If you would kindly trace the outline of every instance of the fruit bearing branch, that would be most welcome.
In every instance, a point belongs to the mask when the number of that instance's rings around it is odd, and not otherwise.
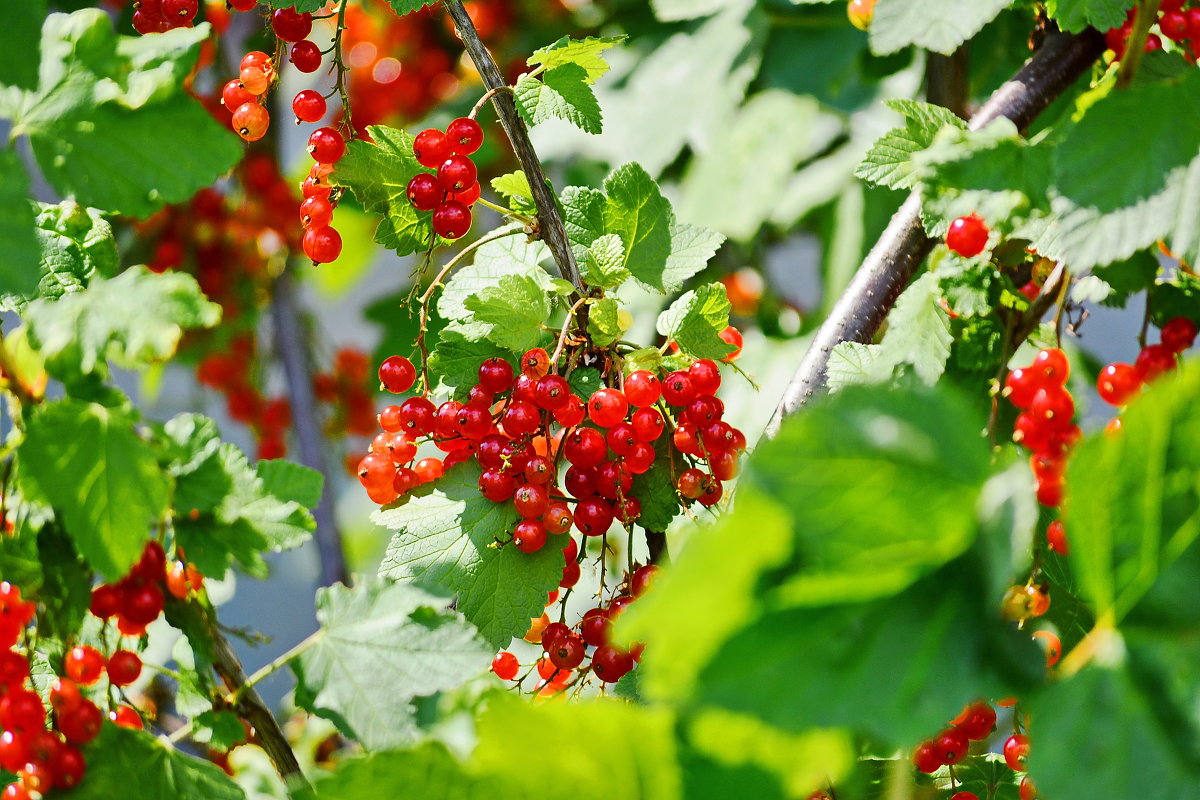
[[[566,229],[555,198],[550,189],[538,156],[534,150],[524,123],[518,115],[512,92],[498,91],[508,85],[494,59],[482,41],[461,0],[444,0],[444,4],[455,24],[459,36],[489,91],[494,93],[492,98],[497,114],[529,183],[537,209],[540,236],[547,244],[562,276],[573,284],[581,295],[587,291],[569,242]]]
[[[816,335],[788,385],[765,434],[772,438],[778,431],[783,419],[806,404],[825,384],[828,361],[835,346],[846,341],[869,343],[903,290],[933,246],[920,220],[921,198],[919,190],[912,193],[895,215]],[[1002,116],[1024,129],[1091,66],[1104,50],[1104,37],[1090,28],[1079,35],[1052,33],[1031,59],[982,106],[970,120],[971,130],[979,130]]]

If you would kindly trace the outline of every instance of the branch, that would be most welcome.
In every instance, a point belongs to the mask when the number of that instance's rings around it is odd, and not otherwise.
[[[537,209],[540,236],[547,244],[562,276],[573,284],[579,294],[586,294],[587,290],[575,259],[555,196],[550,189],[540,161],[531,143],[524,122],[518,115],[512,93],[503,91],[507,83],[494,59],[482,41],[461,0],[444,0],[444,4],[456,26],[457,32],[489,91],[495,93],[492,98],[500,121],[512,145],[515,154],[529,182]]]
[[[967,119],[969,98],[968,75],[969,60],[968,55],[968,48],[965,44],[948,56],[930,51],[927,57],[925,81],[926,89],[926,99],[931,103],[945,107],[961,118]]]
[[[333,482],[325,458],[325,441],[322,431],[313,386],[313,376],[306,335],[300,323],[295,284],[289,271],[285,269],[276,280],[272,289],[271,311],[274,327],[275,348],[286,374],[288,395],[302,463],[321,473],[324,479],[320,502],[313,513],[317,524],[315,539],[319,554],[322,586],[349,582],[341,539],[334,516]]]
[[[915,190],[892,218],[888,226],[819,330],[787,387],[765,434],[771,438],[777,433],[783,419],[806,404],[825,385],[827,362],[835,345],[847,341],[870,343],[895,301],[935,244],[926,234],[920,219],[921,195]],[[1002,116],[1024,129],[1091,66],[1105,49],[1103,35],[1091,29],[1077,35],[1057,33],[1047,37],[1044,44],[1013,78],[1000,87],[970,120],[970,129],[977,131]]]
[[[646,530],[645,536],[649,554],[650,563],[658,565],[666,565],[670,560],[665,532]]]

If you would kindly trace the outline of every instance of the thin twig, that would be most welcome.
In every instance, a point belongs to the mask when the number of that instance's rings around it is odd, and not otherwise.
[[[336,90],[342,103],[343,120],[348,132],[348,139],[355,139],[355,129],[352,123],[351,107],[346,80],[346,76],[349,71],[344,61],[342,49],[343,34],[347,28],[345,18],[348,0],[341,0],[337,14],[337,19],[334,37],[333,55],[334,67],[336,74]]]
[[[776,435],[783,419],[807,403],[825,384],[827,363],[836,344],[847,341],[869,343],[898,297],[934,245],[927,235],[920,220],[921,196],[915,191],[902,205],[817,333],[786,389],[766,432],[767,437]],[[970,127],[975,131],[1003,116],[1023,129],[1095,62],[1104,49],[1103,35],[1091,29],[1077,35],[1053,34],[1013,78],[999,88],[971,119]]]
[[[498,93],[504,91],[513,92],[512,87],[506,85],[490,88],[473,107],[471,111],[467,116],[471,119],[475,119],[482,108],[488,101]]]
[[[1141,60],[1151,27],[1156,21],[1161,0],[1140,0],[1135,6],[1135,14],[1130,35],[1126,42],[1125,50],[1121,58],[1116,83],[1116,89],[1128,88],[1132,83]]]

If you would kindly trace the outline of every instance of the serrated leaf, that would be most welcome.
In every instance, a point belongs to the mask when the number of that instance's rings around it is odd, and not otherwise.
[[[624,361],[624,369],[627,374],[638,370],[657,371],[662,363],[662,354],[657,348],[647,347],[626,354]]]
[[[563,212],[565,226],[571,243],[578,248],[588,248],[599,238],[605,234],[605,211],[606,199],[604,193],[594,188],[572,186],[563,190],[560,200]]]
[[[517,352],[521,352],[538,346],[547,338],[542,326],[550,315],[551,305],[545,289],[537,280],[525,275],[504,275],[495,286],[491,286],[467,298],[464,304],[473,314],[473,320],[478,323],[491,325],[486,337],[496,345]]]
[[[885,55],[913,45],[947,55],[969,40],[1011,3],[1011,0],[973,0],[969,5],[956,0],[878,0],[869,30],[872,51],[878,55]]]
[[[39,203],[36,224],[41,251],[40,266],[41,274],[37,294],[41,297],[55,298],[84,289],[93,277],[111,278],[119,270],[119,257],[111,226],[98,209],[85,208],[69,200],[56,205]]]
[[[144,267],[134,267],[111,279],[92,281],[86,291],[66,295],[56,300],[38,299],[28,305],[23,314],[31,340],[45,358],[48,371],[59,377],[105,372],[105,361],[111,360],[122,366],[136,368],[163,361],[172,356],[185,329],[213,326],[220,320],[220,306],[208,301],[194,278],[186,273],[174,272],[155,274]]]
[[[494,651],[460,614],[448,608],[448,598],[435,596],[411,584],[393,583],[376,578],[350,589],[337,585],[317,591],[317,617],[321,626],[316,643],[292,663],[298,680],[297,701],[304,708],[335,721],[344,732],[360,741],[369,749],[380,749],[415,740],[418,733],[412,705],[413,698],[456,688],[486,670]]]
[[[658,332],[678,345],[682,353],[698,358],[721,359],[733,352],[733,347],[719,338],[719,334],[729,325],[730,306],[724,285],[720,283],[709,283],[685,294],[659,315],[657,323]]]
[[[458,269],[446,284],[437,303],[438,314],[445,320],[472,321],[472,314],[465,304],[468,297],[477,295],[487,288],[497,286],[502,278],[511,274],[531,277],[541,288],[549,290],[551,277],[540,265],[549,255],[549,248],[540,240],[531,241],[517,233],[487,243],[477,249],[472,264]]]
[[[515,211],[532,211],[537,209],[528,180],[523,171],[519,170],[496,177],[491,180],[491,185],[494,190],[506,198]]]
[[[638,280],[652,287],[665,290],[664,274],[672,248],[672,227],[674,219],[670,204],[662,195],[656,183],[638,163],[629,163],[614,170],[605,180],[604,187],[607,198],[603,211],[603,231],[620,235],[625,247],[626,265]]]
[[[413,152],[413,138],[403,130],[376,125],[367,128],[375,144],[359,140],[349,141],[346,152],[329,178],[334,184],[349,188],[366,211],[384,215],[375,232],[375,241],[403,256],[428,249],[434,237],[430,213],[418,213],[407,198],[407,185],[416,174],[430,171],[418,163]]]
[[[619,286],[632,274],[625,267],[625,249],[621,239],[617,234],[607,234],[595,240],[587,250],[583,263],[583,277],[588,284],[611,289]]]
[[[886,380],[891,376],[891,366],[886,364],[881,367],[879,346],[847,341],[837,344],[831,352],[826,369],[826,381],[831,393],[851,385],[875,384]]]
[[[527,61],[528,66],[542,65],[548,70],[567,64],[577,65],[585,71],[587,83],[591,84],[608,72],[610,68],[602,53],[624,40],[625,36],[609,37],[589,37],[582,39],[574,39],[564,36],[552,44],[535,51]]]
[[[246,730],[237,714],[232,711],[208,709],[191,718],[193,730],[190,739],[206,744],[218,751],[225,751],[246,740]]]
[[[167,511],[169,482],[160,470],[151,446],[134,432],[134,419],[124,411],[72,400],[65,400],[37,407],[28,420],[26,437],[19,450],[22,484],[47,500],[56,510],[78,551],[106,580],[114,581],[124,576],[139,556],[151,528]]]
[[[436,2],[436,0],[387,0],[388,4],[392,7],[396,14],[402,16],[416,11]]]
[[[262,488],[264,492],[286,502],[293,502],[307,509],[313,509],[320,503],[325,477],[318,471],[297,463],[280,459],[273,460],[261,460],[256,464],[255,472],[262,481]]]
[[[588,323],[588,333],[596,347],[605,348],[609,347],[621,338],[623,334],[618,317],[618,304],[614,298],[605,298],[589,306]]]
[[[519,113],[527,125],[533,126],[552,118],[564,119],[588,133],[597,134],[601,132],[603,116],[598,102],[588,79],[588,71],[583,67],[573,63],[567,63],[542,73],[539,79],[523,75],[514,88],[514,95]]]
[[[5,257],[0,268],[0,294],[32,295],[38,287],[38,274],[41,249],[39,241],[35,234],[35,216],[28,199],[30,188],[29,179],[17,153],[11,150],[4,150],[0,155],[0,167],[5,177],[0,193],[0,240],[5,241]]]
[[[670,229],[671,251],[661,276],[662,290],[669,293],[679,291],[686,281],[703,270],[725,241],[725,237],[720,233],[704,228],[687,224],[673,224]]]
[[[634,477],[630,495],[640,501],[642,511],[637,523],[647,531],[666,531],[671,522],[683,511],[669,464],[670,457],[665,451],[665,446],[658,454],[655,462],[648,471]]]
[[[517,360],[514,354],[485,340],[471,341],[458,331],[444,330],[429,358],[428,366],[431,374],[437,376],[440,386],[454,391],[455,396],[461,399],[478,380],[478,369],[483,360],[494,357],[504,358],[515,366]]]
[[[965,130],[967,124],[948,109],[933,104],[904,100],[890,100],[885,104],[905,117],[905,125],[891,130],[875,142],[855,171],[856,177],[888,188],[909,189],[916,185],[911,161],[914,154],[931,146],[937,133],[944,127],[951,125]]]
[[[918,376],[928,385],[935,384],[944,371],[951,352],[953,341],[948,315],[938,302],[941,294],[937,279],[932,273],[926,273],[911,284],[900,297],[888,318],[889,326],[879,347],[878,357],[881,362],[894,367],[903,364],[910,364]]]
[[[212,763],[187,755],[146,732],[129,730],[115,725],[106,724],[101,727],[100,735],[89,747],[87,778],[71,791],[72,800],[108,800],[129,792],[131,776],[136,776],[137,795],[140,800],[178,800],[182,798],[204,798],[208,800],[245,800],[245,793],[221,768]]]
[[[1082,31],[1085,27],[1092,26],[1102,31],[1121,26],[1131,5],[1123,0],[1047,0],[1046,5],[1047,12],[1059,25],[1064,30],[1075,33]]]
[[[314,13],[319,11],[327,4],[327,0],[268,0],[269,4],[272,8],[292,8],[301,13]],[[397,3],[403,4],[406,0],[396,0]],[[417,2],[417,0],[409,0],[412,2]],[[398,10],[397,13],[405,13]]]
[[[458,593],[456,606],[494,648],[502,648],[529,629],[530,619],[541,614],[548,592],[557,586],[562,570],[561,548],[552,541],[535,554],[523,554],[511,546],[492,548],[493,541],[508,541],[519,517],[511,504],[495,504],[480,495],[477,484],[481,472],[476,465],[469,463],[454,466],[434,485],[426,485],[412,492],[404,504],[374,513],[373,521],[395,532],[380,568],[380,575],[424,587],[437,587]]]

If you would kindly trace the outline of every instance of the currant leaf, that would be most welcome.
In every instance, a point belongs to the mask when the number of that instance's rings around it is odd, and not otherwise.
[[[485,340],[472,341],[456,330],[446,329],[442,334],[430,355],[428,366],[431,374],[437,376],[439,383],[439,391],[452,391],[456,399],[464,400],[470,388],[478,382],[479,365],[488,358],[501,357],[516,366],[517,360],[516,355]]]
[[[887,365],[893,368],[905,364],[911,365],[919,378],[928,385],[935,384],[945,370],[954,339],[950,329],[949,317],[938,301],[942,297],[936,276],[927,272],[911,284],[898,299],[889,319],[889,325],[878,350],[879,368]]]
[[[523,120],[532,127],[552,118],[564,119],[588,133],[595,134],[601,133],[603,116],[598,102],[588,79],[588,71],[583,67],[573,63],[566,63],[544,72],[539,79],[526,75],[519,79],[514,89],[517,108]]]
[[[520,212],[536,212],[536,206],[528,180],[523,171],[520,170],[493,178],[491,182],[493,189],[507,199],[513,210]]]
[[[657,323],[657,332],[676,343],[682,352],[696,358],[721,359],[733,352],[733,347],[722,340],[718,336],[729,324],[730,306],[724,285],[719,283],[704,284],[685,294],[659,315]]]
[[[589,306],[588,323],[588,333],[594,344],[598,347],[604,348],[609,347],[620,339],[623,335],[618,316],[618,304],[614,298],[605,298]]]
[[[44,264],[45,250],[35,232],[35,214],[27,198],[30,190],[29,180],[18,155],[9,149],[0,154],[0,169],[6,177],[0,193],[0,238],[6,243],[4,263],[0,268],[0,294],[21,296],[34,294],[39,284],[39,262]]]
[[[1010,4],[1008,0],[977,0],[968,6],[954,0],[878,0],[869,30],[871,48],[876,55],[890,54],[912,45],[948,55],[971,38]]]
[[[1059,25],[1064,30],[1075,33],[1082,31],[1086,27],[1091,26],[1103,31],[1120,26],[1125,20],[1130,6],[1122,0],[1047,0],[1046,7],[1049,14]]]
[[[625,265],[625,247],[619,235],[615,234],[604,234],[591,243],[586,252],[582,267],[584,280],[590,285],[606,288],[616,288],[632,275]]]
[[[602,55],[607,50],[623,41],[627,37],[588,37],[584,39],[575,39],[565,36],[555,42],[534,52],[526,63],[532,67],[540,65],[548,71],[569,63],[584,69],[587,83],[592,84],[609,71],[610,67]]]
[[[517,352],[522,352],[542,344],[549,337],[541,327],[549,316],[552,306],[545,289],[537,280],[525,275],[504,275],[495,286],[490,286],[467,298],[464,305],[472,314],[475,322],[491,326],[485,336],[497,346]]]
[[[473,316],[466,304],[467,299],[489,288],[496,287],[505,276],[514,275],[531,278],[544,292],[550,289],[550,276],[541,265],[549,256],[549,248],[539,240],[530,241],[517,234],[492,241],[476,249],[472,264],[459,269],[446,284],[437,302],[438,314],[445,320],[470,322]]]
[[[913,155],[931,146],[937,133],[947,125],[966,130],[966,123],[948,109],[932,104],[906,100],[891,100],[886,102],[887,106],[905,117],[905,125],[890,130],[874,143],[855,172],[856,177],[875,184],[897,189],[909,189],[916,185],[912,160]]]

